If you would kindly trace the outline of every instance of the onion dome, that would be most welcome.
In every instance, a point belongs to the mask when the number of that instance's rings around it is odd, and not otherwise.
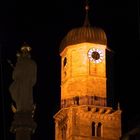
[[[88,19],[88,13],[89,7],[87,6],[85,7],[86,11],[86,15],[85,19],[84,24],[82,27],[76,28],[73,29],[69,31],[62,41],[60,45],[60,52],[62,52],[67,46],[81,43],[85,42],[94,43],[98,44],[107,45],[107,38],[105,32],[100,28],[95,27],[91,27]]]

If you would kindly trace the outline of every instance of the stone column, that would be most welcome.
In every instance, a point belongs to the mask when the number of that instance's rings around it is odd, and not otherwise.
[[[98,124],[96,122],[95,127],[95,135],[97,138],[97,130]]]
[[[16,112],[14,116],[14,121],[12,122],[11,131],[12,132],[16,134],[16,140],[31,140],[31,136],[35,131],[37,125],[36,124],[33,119],[32,112]]]
[[[33,86],[35,85],[36,81],[37,70],[37,66],[35,61],[31,59],[30,50],[31,52],[31,47],[27,44],[25,43],[21,48],[21,52],[17,54],[17,61],[15,67],[14,66],[12,77],[13,81],[9,88],[10,93],[12,98],[15,103],[15,107],[13,104],[12,106],[14,113],[14,119],[11,126],[11,131],[14,133],[16,133],[16,140],[31,140],[31,134],[35,131],[36,125],[36,124],[33,119],[33,114],[35,110],[35,108],[33,100]]]

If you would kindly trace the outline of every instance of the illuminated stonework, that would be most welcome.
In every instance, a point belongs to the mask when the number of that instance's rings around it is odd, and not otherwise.
[[[79,43],[81,44],[71,45],[66,47],[61,53],[61,110],[54,116],[55,122],[55,140],[92,140],[90,139],[99,140],[118,140],[121,136],[121,110],[116,110],[116,111],[109,107],[107,107],[107,93],[106,61],[106,46],[92,43]],[[89,58],[87,54],[92,47],[95,50],[101,50],[104,58],[103,58],[101,63],[93,63]]]
[[[58,140],[92,140],[90,139],[99,140],[119,140],[119,139],[121,136],[121,124],[120,122],[121,118],[120,116],[121,112],[120,110],[114,111],[112,108],[106,107],[88,106],[84,105],[82,106],[74,106],[60,110],[54,117],[55,119],[55,139]]]
[[[107,40],[105,32],[101,29],[95,28],[90,27],[89,24],[84,24],[85,26],[79,28],[73,29],[64,37],[60,46],[61,66],[61,109],[54,115],[55,123],[55,140],[120,140],[121,134],[121,111],[118,107],[118,110],[113,110],[113,108],[108,106],[107,102],[108,96],[108,87],[109,76],[107,75],[108,69],[107,65],[110,60],[109,58],[108,60]]]
[[[86,100],[92,100],[90,99],[85,99],[88,98],[92,98],[101,100],[99,101],[100,102],[105,102],[101,104],[104,104],[103,106],[106,106],[106,70],[105,52],[106,46],[104,45],[95,44],[91,43],[79,43],[81,44],[72,45],[67,47],[61,54],[61,98],[62,104],[69,100],[69,103],[72,104],[74,98],[77,97],[80,99],[79,104],[85,104]],[[102,54],[104,55],[104,58],[101,63],[96,64],[89,60],[87,54],[90,48],[93,48],[102,50]],[[67,63],[65,66],[65,61],[67,58]],[[103,99],[105,99],[104,101],[101,101]],[[100,104],[100,103],[97,104],[100,105]]]

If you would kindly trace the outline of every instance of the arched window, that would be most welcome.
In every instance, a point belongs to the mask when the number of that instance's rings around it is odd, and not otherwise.
[[[63,63],[63,67],[65,67],[67,63],[67,58],[65,56]]]
[[[95,122],[92,122],[92,136],[95,136]]]
[[[66,133],[67,127],[65,126],[63,126],[61,130],[62,132],[62,140],[66,140]]]
[[[72,99],[74,100],[74,104],[79,105],[79,96],[76,96]]]
[[[98,123],[97,130],[97,136],[100,137],[101,137],[101,128],[102,124],[100,123]]]

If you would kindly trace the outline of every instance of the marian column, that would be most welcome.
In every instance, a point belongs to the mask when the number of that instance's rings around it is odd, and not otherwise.
[[[12,122],[11,131],[14,133],[16,133],[16,140],[31,140],[31,134],[35,131],[36,127],[36,124],[33,119],[33,114],[35,110],[35,106],[33,103],[33,86],[34,86],[36,82],[36,78],[37,68],[35,61],[31,59],[30,52],[31,48],[26,44],[21,47],[21,52],[17,54],[17,62],[14,68],[12,78],[13,78],[13,82],[10,86],[9,91],[10,89],[11,96],[15,104],[12,105],[12,109],[15,114],[14,115],[14,121]]]

